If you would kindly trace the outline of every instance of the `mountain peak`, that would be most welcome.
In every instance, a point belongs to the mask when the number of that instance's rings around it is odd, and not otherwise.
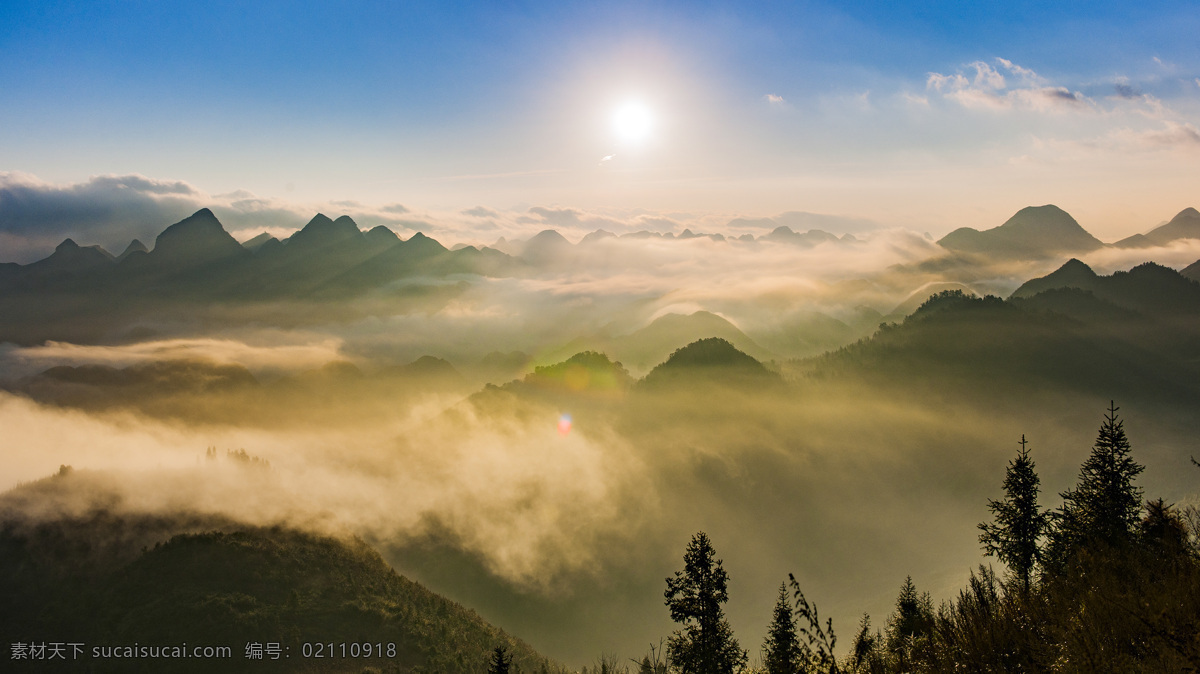
[[[1078,259],[1072,258],[1065,263],[1055,271],[1043,277],[1032,279],[1021,285],[1011,296],[1015,298],[1031,297],[1046,290],[1061,288],[1075,288],[1091,291],[1095,290],[1099,278],[1089,266]]]
[[[937,242],[941,247],[958,251],[1020,257],[1045,257],[1061,252],[1092,251],[1105,245],[1089,233],[1069,214],[1052,203],[1041,206],[1022,208],[1000,226],[982,231],[964,227],[955,230]]]
[[[605,239],[616,238],[616,235],[611,232],[602,229],[598,229],[584,236],[580,243],[583,244],[591,244]]]
[[[644,385],[654,386],[696,377],[730,385],[739,385],[755,382],[759,384],[778,380],[777,376],[766,368],[762,363],[733,346],[729,341],[715,336],[698,340],[674,351],[666,361],[657,366],[642,380]]]
[[[1059,274],[1065,276],[1071,276],[1091,278],[1097,277],[1095,272],[1085,263],[1076,258],[1071,258],[1052,274]]]
[[[148,249],[140,240],[135,238],[130,243],[123,252],[118,255],[116,259],[118,262],[122,261],[135,253],[147,253]]]
[[[1070,214],[1053,204],[1049,204],[1041,206],[1022,208],[996,230],[1010,230],[1016,233],[1039,235],[1053,234],[1055,235],[1077,237],[1081,235],[1088,238],[1092,238]]]
[[[552,229],[548,229],[540,232],[528,240],[521,248],[521,257],[530,263],[556,265],[569,264],[574,252],[574,246],[557,231]]]
[[[389,228],[383,225],[378,225],[367,231],[365,236],[370,242],[381,244],[394,244],[399,242],[399,237]]]
[[[527,245],[531,244],[535,241],[541,243],[568,243],[570,242],[556,230],[552,229],[548,229],[540,232],[530,239]]]
[[[151,256],[158,261],[185,265],[205,263],[249,253],[225,229],[209,208],[202,208],[191,216],[166,228],[157,238]]]
[[[1184,239],[1200,238],[1200,213],[1195,208],[1189,207],[1183,210],[1168,222],[1154,229],[1145,235],[1149,243],[1155,245],[1165,245],[1175,240]]]
[[[30,264],[31,268],[38,269],[52,273],[66,273],[71,274],[95,268],[110,266],[113,261],[113,256],[99,246],[79,246],[72,238],[67,238],[56,247],[55,252],[46,258]]]
[[[288,239],[287,246],[294,249],[301,248],[324,248],[347,240],[361,237],[362,233],[355,222],[348,216],[341,216],[336,220],[332,220],[323,214],[318,212],[307,224]]]

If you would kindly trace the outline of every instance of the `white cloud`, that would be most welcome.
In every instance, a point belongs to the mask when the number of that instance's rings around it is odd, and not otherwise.
[[[1189,123],[1166,120],[1160,128],[1136,131],[1128,129],[1119,130],[1112,135],[1114,139],[1128,146],[1144,149],[1172,149],[1181,148],[1200,149],[1200,129]]]
[[[968,108],[996,110],[994,111],[1022,110],[1046,113],[1089,110],[1094,103],[1082,93],[1060,86],[1050,86],[1034,71],[998,57],[995,61],[1022,81],[1019,86],[1011,86],[1001,71],[983,61],[976,61],[965,66],[976,71],[972,79],[960,72],[952,74],[929,73],[927,80],[927,89],[941,93],[948,99]]]
[[[768,93],[763,97],[766,102],[773,105],[781,105],[785,103],[785,99],[781,96],[773,93]]]
[[[1030,69],[1018,65],[1007,59],[999,57],[995,60],[999,63],[1013,74],[1021,78],[1031,84],[1041,84],[1044,80],[1037,73]]]
[[[1006,81],[1003,75],[998,71],[983,61],[976,61],[970,65],[976,70],[974,82],[975,87],[997,90],[1006,88]]]
[[[939,91],[948,90],[952,91],[962,89],[970,85],[966,77],[959,73],[951,75],[945,75],[932,72],[928,74],[927,85],[927,89]]]

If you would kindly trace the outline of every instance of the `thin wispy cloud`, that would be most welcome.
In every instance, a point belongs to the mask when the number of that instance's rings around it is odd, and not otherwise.
[[[481,218],[494,218],[500,216],[497,212],[481,206],[463,210],[461,213],[472,217]]]

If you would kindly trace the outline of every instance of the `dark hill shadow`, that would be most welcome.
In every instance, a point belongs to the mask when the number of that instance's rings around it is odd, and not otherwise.
[[[10,634],[71,634],[70,641],[88,644],[80,662],[87,671],[139,672],[182,671],[358,672],[370,667],[382,672],[479,672],[494,646],[504,643],[525,672],[566,671],[522,641],[485,622],[479,615],[394,572],[377,552],[358,539],[337,539],[284,528],[252,527],[194,514],[157,515],[117,514],[102,507],[69,517],[32,520],[30,513],[54,511],[54,501],[80,490],[96,489],[101,476],[66,472],[0,496],[0,590],[11,601],[0,619],[0,628]],[[91,658],[93,645],[179,645],[185,643],[230,646],[230,658],[218,660],[135,658]],[[279,644],[280,659],[246,659],[246,645],[251,642]],[[336,652],[313,657],[313,644],[333,642]],[[342,643],[359,650],[341,655]],[[363,645],[369,643],[374,654],[367,658]],[[379,657],[375,644],[383,645],[383,657]]]

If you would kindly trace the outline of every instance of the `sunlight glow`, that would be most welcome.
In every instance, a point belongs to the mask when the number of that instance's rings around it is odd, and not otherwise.
[[[618,107],[613,116],[613,129],[617,137],[621,142],[629,144],[639,144],[644,142],[649,138],[654,126],[654,117],[652,111],[645,105],[638,101],[629,101]]]

